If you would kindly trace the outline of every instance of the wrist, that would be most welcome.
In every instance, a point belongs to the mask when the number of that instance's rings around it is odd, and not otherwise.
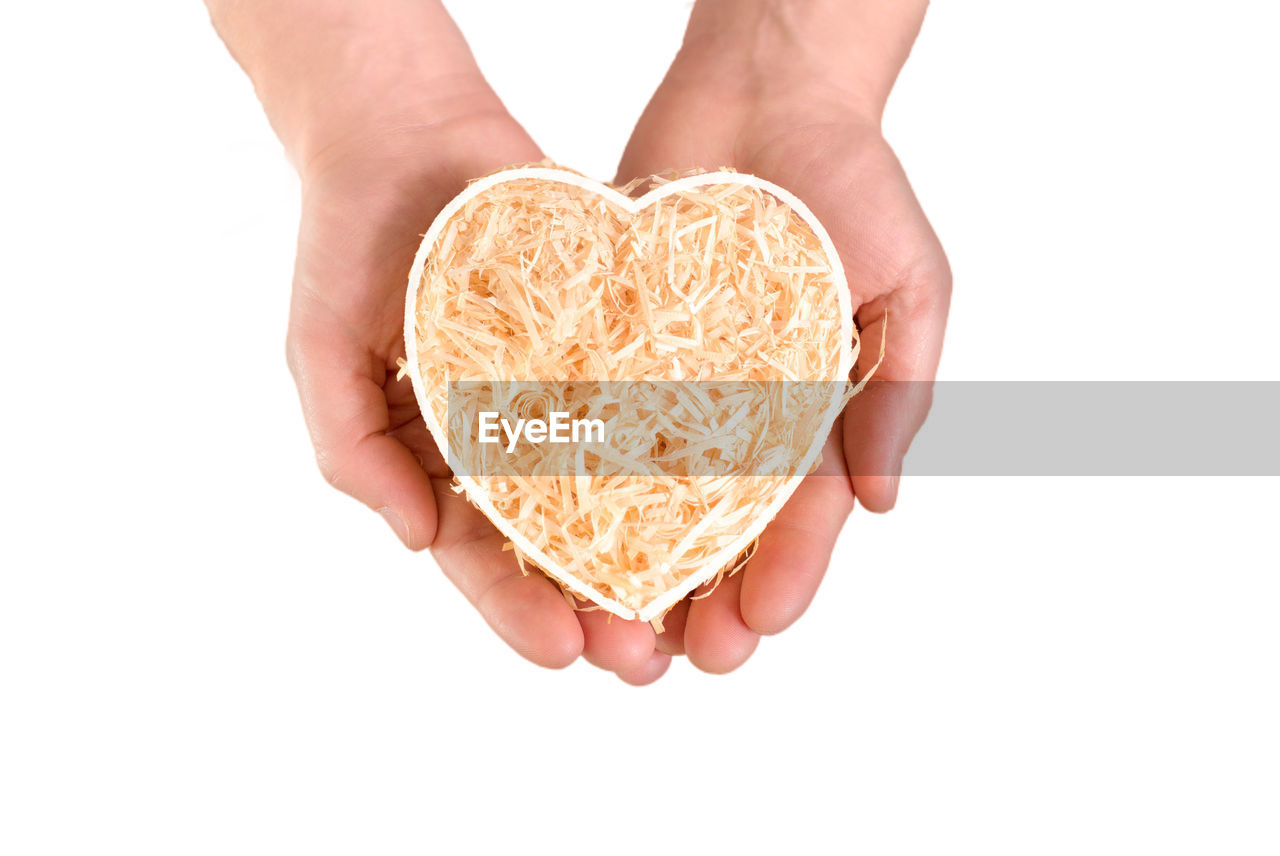
[[[465,114],[501,108],[481,74],[462,36],[438,0],[388,0],[371,5],[343,0],[276,0],[270,3],[243,4],[229,0],[207,0],[217,30],[247,73],[286,152],[304,178],[334,150],[372,146],[388,138],[413,135],[424,128],[448,123]]]
[[[319,149],[299,171],[304,205],[311,201],[353,200],[362,208],[387,204],[420,204],[423,199],[435,199],[440,207],[464,188],[467,182],[509,165],[538,162],[544,157],[530,137],[493,96],[491,107],[474,102],[428,121],[371,124],[355,132],[345,134]]]
[[[473,129],[513,123],[502,104],[481,76],[460,73],[419,79],[402,78],[393,83],[376,84],[375,95],[369,98],[355,97],[342,103],[330,102],[315,110],[299,111],[297,123],[287,137],[282,132],[281,139],[304,184],[351,163],[359,161],[411,168],[424,159],[436,159],[466,144],[462,138],[476,139]]]
[[[677,62],[682,74],[710,81],[720,90],[736,90],[746,99],[762,105],[785,104],[840,112],[861,122],[878,127],[888,95],[918,30],[928,0],[897,0],[890,4],[850,0],[697,0]]]

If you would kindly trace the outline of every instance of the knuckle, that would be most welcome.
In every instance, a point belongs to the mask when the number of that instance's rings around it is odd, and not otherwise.
[[[331,455],[323,449],[317,448],[315,457],[318,470],[327,484],[336,489],[342,490],[342,482],[339,468]]]
[[[928,252],[905,267],[899,278],[899,285],[909,292],[925,294],[930,293],[950,294],[953,276],[949,263],[944,253],[938,248],[936,252]]]
[[[291,328],[285,336],[285,360],[291,375],[297,381],[301,376],[301,351],[299,343],[299,338],[295,330]]]

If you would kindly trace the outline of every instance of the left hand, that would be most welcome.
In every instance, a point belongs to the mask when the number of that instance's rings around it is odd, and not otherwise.
[[[687,36],[685,46],[639,122],[619,166],[618,183],[668,170],[733,168],[772,181],[800,197],[827,228],[844,264],[863,345],[856,372],[864,375],[877,360],[887,315],[887,350],[875,378],[908,383],[871,384],[837,423],[818,471],[806,479],[761,536],[757,552],[745,568],[704,599],[683,601],[664,619],[666,631],[657,638],[660,651],[687,654],[695,665],[712,673],[733,670],[750,656],[761,636],[781,632],[801,615],[812,599],[829,562],[839,533],[856,500],[869,510],[883,512],[895,505],[903,456],[928,412],[949,303],[951,279],[945,254],[908,184],[904,171],[880,133],[878,110],[855,92],[820,77],[771,81],[769,73],[744,73],[739,60],[719,44],[711,51]]]

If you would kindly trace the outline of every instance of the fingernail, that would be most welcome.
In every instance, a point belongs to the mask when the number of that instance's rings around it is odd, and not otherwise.
[[[410,546],[408,526],[403,518],[393,509],[389,507],[378,508],[378,512],[392,529],[396,535],[406,547]]]

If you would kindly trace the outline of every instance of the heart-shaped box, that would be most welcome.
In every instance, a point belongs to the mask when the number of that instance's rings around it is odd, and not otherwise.
[[[529,560],[570,592],[626,619],[654,620],[701,584],[734,567],[814,465],[845,400],[858,345],[843,268],[828,234],[799,199],[768,181],[731,171],[700,173],[661,183],[638,198],[565,169],[521,166],[474,181],[441,211],[424,237],[410,273],[405,316],[406,366],[426,424],[466,495],[511,542],[521,560]],[[562,391],[564,382],[645,381],[697,384],[815,384],[798,417],[780,420],[803,431],[787,440],[793,466],[784,475],[685,471],[672,475],[581,474],[468,470],[460,465],[450,403],[459,382],[495,388],[507,382],[539,384]],[[673,425],[651,406],[650,421]]]

